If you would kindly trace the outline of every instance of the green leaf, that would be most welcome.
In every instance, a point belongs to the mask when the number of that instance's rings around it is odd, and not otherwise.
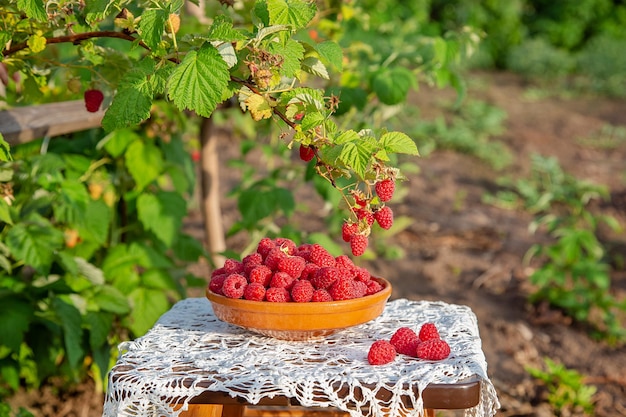
[[[137,202],[137,209],[139,219],[146,229],[152,231],[168,248],[172,245],[180,231],[182,224],[182,220],[186,213],[186,204],[184,199],[178,193],[172,192],[160,192],[155,195],[151,194],[143,194],[138,197]]]
[[[209,43],[205,43],[198,51],[190,51],[172,73],[167,85],[168,95],[180,110],[189,109],[204,117],[209,117],[216,107],[223,99],[223,92],[227,88],[230,77],[227,65],[217,49]]]
[[[124,82],[120,84],[118,91],[115,95],[111,104],[107,110],[103,118],[102,123],[103,128],[108,131],[136,125],[145,120],[150,116],[150,110],[152,105],[153,93],[153,85],[149,77],[152,73],[141,67],[132,70],[124,75]]]
[[[103,148],[112,156],[116,158],[123,154],[129,145],[135,141],[140,140],[140,136],[131,130],[129,129],[119,129],[111,132],[98,143],[97,148],[99,149]]]
[[[62,190],[55,202],[52,208],[54,213],[55,219],[61,222],[72,224],[81,221],[84,217],[89,196],[85,187],[82,183],[72,180],[63,180],[59,185],[59,189]]]
[[[326,41],[316,45],[316,49],[322,59],[329,63],[331,65],[338,71],[343,71],[343,52],[340,46],[336,43],[332,41]]]
[[[302,69],[307,72],[314,75],[327,80],[331,78],[326,67],[318,57],[309,56],[304,59],[301,63]]]
[[[232,42],[247,39],[244,35],[233,27],[233,23],[231,19],[224,15],[217,15],[214,19],[212,24],[209,29],[207,36],[208,40],[215,40],[227,42]]]
[[[365,176],[365,172],[371,160],[373,151],[375,150],[375,141],[371,138],[364,138],[363,140],[348,142],[344,144],[339,158],[346,166],[352,170],[363,179]]]
[[[13,226],[13,222],[10,211],[10,207],[8,203],[2,198],[0,198],[0,222],[2,222],[6,223]]]
[[[109,8],[117,2],[114,0],[92,0],[85,2],[85,6],[86,16],[87,22],[91,23],[100,20],[104,19],[109,11]],[[115,5],[111,10],[116,10]]]
[[[82,330],[81,326],[82,320],[80,312],[76,307],[63,301],[59,298],[52,299],[52,308],[58,317],[61,326],[63,330],[63,335],[65,350],[69,364],[72,369],[76,368],[82,359],[84,354],[82,346]]]
[[[182,260],[180,261],[194,262],[198,261],[199,258],[206,255],[205,251],[200,241],[186,234],[181,234],[183,235],[179,235],[172,249],[176,258]]]
[[[90,311],[83,317],[89,331],[89,341],[91,349],[94,350],[106,343],[108,335],[112,328],[114,315],[107,313]]]
[[[137,185],[137,190],[142,190],[159,176],[163,169],[163,157],[161,152],[154,144],[141,141],[135,141],[129,146],[125,156],[127,166],[131,174]]]
[[[385,68],[378,71],[374,76],[371,84],[374,91],[382,103],[389,105],[394,105],[405,101],[407,97],[409,90],[416,84],[415,77],[411,71],[403,67],[395,67],[391,69]]]
[[[0,162],[9,161],[13,160],[12,159],[10,151],[10,145],[6,141],[1,133],[0,134]]]
[[[325,121],[324,115],[318,112],[313,112],[311,113],[307,113],[302,120],[301,127],[303,131],[307,131],[315,128],[321,125]]]
[[[47,21],[48,17],[43,0],[17,0],[17,7],[22,11],[30,18],[42,22]]]
[[[128,253],[136,256],[137,260],[136,259],[137,264],[144,268],[162,268],[164,269],[171,268],[174,264],[170,258],[169,254],[156,249],[145,242],[139,241],[131,242],[130,248],[128,248]]]
[[[85,212],[85,215],[79,227],[79,236],[87,235],[93,240],[100,245],[102,245],[106,243],[109,236],[109,230],[113,216],[112,209],[102,200],[91,200],[87,205]]]
[[[141,278],[142,286],[146,288],[150,288],[164,290],[178,290],[176,283],[170,275],[164,271],[159,269],[149,269],[142,274]]]
[[[126,296],[118,289],[109,285],[103,285],[105,286],[98,287],[92,299],[95,304],[97,305],[100,310],[106,311],[120,315],[124,315],[130,313],[130,308]]]
[[[415,143],[410,137],[403,133],[399,132],[389,132],[382,135],[379,142],[383,149],[388,153],[398,153],[412,155],[419,155],[419,152]]]
[[[52,226],[49,221],[37,215],[33,215],[30,220],[17,224],[8,231],[5,243],[15,258],[34,268],[39,272],[43,274],[47,274],[52,263],[55,251],[63,247],[64,241],[63,233]]]
[[[138,337],[146,333],[151,328],[161,315],[168,311],[170,304],[165,293],[161,290],[148,289],[140,287],[131,292],[129,295],[133,303],[133,314],[126,319],[128,326],[135,336]]]
[[[153,50],[157,49],[162,39],[165,28],[169,15],[168,11],[161,9],[147,9],[141,15],[141,19],[139,23],[139,31],[144,42]]]
[[[285,76],[290,78],[297,76],[301,69],[300,64],[304,56],[305,49],[302,44],[290,38],[285,45],[276,42],[271,44],[271,52],[281,55],[284,59],[281,67],[281,71]]]
[[[334,139],[333,143],[337,145],[340,145],[348,142],[355,141],[360,139],[360,137],[356,131],[352,130],[347,130],[349,131],[342,132]]]
[[[3,324],[0,327],[0,346],[6,346],[14,352],[19,352],[20,346],[24,338],[24,334],[28,329],[32,318],[34,314],[34,310],[30,303],[9,296],[0,299],[0,322]]]
[[[296,29],[304,28],[314,17],[317,9],[314,2],[308,2],[300,0],[267,0],[267,7],[269,14],[269,25],[292,25]]]

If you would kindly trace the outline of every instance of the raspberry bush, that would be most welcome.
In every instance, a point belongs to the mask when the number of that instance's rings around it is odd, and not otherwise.
[[[369,56],[356,48],[355,37],[367,39],[371,2],[356,1],[339,4],[299,0],[213,1],[199,14],[184,0],[60,0],[12,0],[0,2],[0,79],[3,83],[2,107],[84,99],[87,111],[104,111],[103,129],[78,133],[67,139],[42,140],[12,147],[0,136],[0,278],[1,317],[9,330],[0,334],[2,374],[1,395],[22,385],[37,386],[57,375],[74,382],[89,375],[101,383],[120,338],[139,336],[198,280],[186,271],[185,264],[207,256],[200,245],[180,230],[195,186],[193,160],[202,159],[193,138],[204,119],[232,118],[243,130],[269,132],[272,144],[247,140],[241,148],[259,147],[282,157],[301,151],[298,165],[325,200],[342,209],[341,220],[357,226],[346,239],[359,256],[366,250],[377,212],[388,204],[378,197],[375,185],[388,177],[401,182],[400,158],[419,154],[413,141],[405,133],[386,130],[383,121],[421,80],[463,89],[455,70],[459,58],[477,39],[465,30],[445,37],[416,32],[409,21],[388,36],[378,37]],[[242,220],[229,232],[250,231],[253,242],[277,227],[265,220],[276,215],[290,216],[295,206],[291,192],[276,179],[290,177],[275,170],[258,181],[247,175],[235,191]],[[266,267],[253,258],[228,265],[230,271],[265,287],[271,280]],[[313,247],[309,253],[318,269],[331,268],[336,258]],[[408,35],[413,37],[401,54],[380,41],[405,42]],[[265,293],[266,299],[285,300],[286,288]],[[331,291],[316,288],[310,299],[329,300]],[[238,294],[243,286],[240,280],[227,282],[227,288]],[[287,277],[299,272],[299,265],[284,265]],[[298,298],[307,299],[310,291],[298,285]],[[262,297],[257,284],[249,290],[250,297]],[[300,274],[317,275],[310,262]],[[224,287],[225,277],[210,284],[216,288]],[[319,279],[333,276],[326,269]],[[376,291],[370,281],[366,291]]]

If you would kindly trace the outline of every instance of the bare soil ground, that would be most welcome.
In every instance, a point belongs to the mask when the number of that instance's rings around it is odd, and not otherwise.
[[[626,349],[612,347],[589,337],[585,328],[546,306],[531,306],[527,303],[529,270],[522,262],[525,251],[541,237],[529,233],[528,226],[532,218],[528,213],[497,208],[482,202],[483,194],[497,189],[496,180],[501,174],[471,157],[452,152],[438,151],[418,161],[421,172],[408,178],[406,198],[394,205],[395,214],[410,216],[415,222],[393,238],[408,253],[405,259],[394,261],[380,259],[367,263],[371,271],[390,280],[394,286],[393,298],[440,300],[470,306],[477,315],[490,375],[497,389],[502,407],[497,416],[553,416],[545,401],[546,390],[524,370],[526,366],[541,368],[545,356],[585,375],[585,382],[596,386],[595,415],[601,417],[626,416]],[[606,124],[626,127],[626,101],[590,97],[525,99],[526,84],[512,74],[477,74],[481,86],[472,90],[470,95],[507,111],[506,130],[498,139],[504,141],[515,153],[515,164],[509,172],[523,175],[529,171],[529,156],[534,153],[557,157],[566,172],[611,187],[612,202],[597,205],[597,209],[617,217],[626,227],[626,140],[609,149],[596,149],[580,142],[579,138],[588,137]],[[87,384],[70,393],[60,393],[50,387],[31,395],[21,394],[12,399],[13,405],[26,405],[38,416],[56,416],[97,417],[101,416],[103,396]],[[423,89],[413,99],[425,108],[431,108],[448,93]],[[612,289],[618,297],[626,298],[626,271],[622,268],[613,274]],[[626,236],[606,235],[605,242],[617,255],[626,256]],[[191,215],[187,227],[202,237],[202,228],[197,215]],[[227,220],[233,216],[234,202],[225,199],[222,206]],[[235,178],[224,170],[224,193]],[[322,222],[309,217],[304,227],[322,227]],[[232,239],[228,244],[236,247],[242,244],[241,239]],[[226,153],[233,144],[223,144]]]

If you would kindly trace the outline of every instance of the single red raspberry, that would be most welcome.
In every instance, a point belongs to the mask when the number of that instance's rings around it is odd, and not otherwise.
[[[249,276],[248,274],[248,279],[250,283],[259,283],[265,287],[269,287],[272,278],[273,272],[265,265],[259,265],[250,271]]]
[[[336,281],[328,288],[328,292],[335,301],[346,300],[355,298],[355,293],[354,280],[344,278]]]
[[[243,297],[244,299],[254,301],[262,301],[265,299],[266,287],[259,283],[254,282],[250,283],[245,287]]]
[[[314,302],[324,302],[333,301],[333,300],[331,296],[326,289],[316,289],[313,294],[312,297],[311,301]]]
[[[361,208],[354,211],[356,215],[359,220],[363,220],[366,222],[368,226],[372,226],[375,221],[375,218],[372,212],[369,208]]]
[[[352,280],[353,284],[354,292],[354,297],[352,298],[359,298],[365,296],[367,293],[368,287],[366,283],[361,281]]]
[[[306,261],[302,257],[296,256],[287,256],[287,257],[280,259],[277,266],[279,271],[285,272],[294,278],[299,278],[304,270],[306,265]]]
[[[440,337],[439,333],[434,323],[424,323],[421,327],[418,335],[419,335],[419,340],[424,341],[432,339],[439,339]]]
[[[313,263],[307,263],[301,275],[300,279],[306,280],[310,280],[314,275],[318,269],[320,269],[321,268],[317,265]]]
[[[222,291],[224,296],[237,299],[242,298],[246,287],[248,283],[246,279],[243,275],[239,274],[230,274],[225,279],[222,287]]]
[[[289,255],[293,255],[297,247],[297,245],[291,239],[285,238],[279,238],[281,237],[274,239],[275,245],[279,248],[284,252]]]
[[[243,268],[244,275],[249,278],[249,276],[252,270],[257,267],[263,265],[263,261],[262,257],[258,252],[254,252],[254,253],[247,256],[242,260]]]
[[[321,267],[311,276],[310,280],[313,285],[316,289],[326,289],[330,287],[333,283],[339,279],[339,270],[334,267]]]
[[[368,244],[368,237],[360,234],[356,234],[351,237],[350,242],[351,251],[354,256],[360,256],[364,253],[367,248]]]
[[[290,302],[291,300],[290,295],[288,290],[284,288],[271,287],[266,290],[266,300],[269,302]]]
[[[278,271],[273,274],[270,283],[270,287],[284,288],[290,290],[294,284],[295,280],[292,276],[285,272]]]
[[[395,182],[392,178],[387,178],[381,181],[380,181],[375,184],[375,190],[381,202],[385,202],[389,201],[393,196],[395,189]]]
[[[298,302],[310,302],[313,296],[314,290],[313,286],[310,281],[306,280],[297,280],[294,284],[291,290],[291,297],[293,301]]]
[[[226,260],[223,267],[226,273],[231,274],[239,274],[244,272],[243,264],[240,262],[236,260],[232,259],[226,259]]]
[[[309,257],[309,261],[316,264],[321,267],[334,267],[336,263],[335,259],[325,248],[318,244],[313,244],[310,251]]]
[[[209,283],[209,290],[216,294],[223,295],[222,287],[225,280],[228,275],[223,273],[221,274],[213,275]]]
[[[266,258],[270,251],[276,247],[276,246],[273,240],[267,237],[263,238],[257,245],[257,252],[261,254],[264,260]]]
[[[342,238],[345,242],[349,242],[350,239],[352,235],[356,234],[358,231],[358,223],[354,223],[345,221],[342,225]]]
[[[84,91],[84,100],[86,108],[88,112],[97,112],[99,109],[104,99],[104,95],[100,90],[96,89],[92,89]]]
[[[296,247],[296,249],[293,254],[293,256],[300,256],[308,262],[311,248],[312,244],[301,244],[300,246]]]
[[[338,267],[347,269],[353,272],[355,271],[356,267],[353,262],[348,256],[344,255],[340,255],[335,258],[336,262],[336,266]]]
[[[416,357],[417,353],[417,347],[421,341],[418,336],[412,328],[406,327],[400,327],[394,334],[391,338],[390,342],[395,348],[398,353],[406,355],[413,357]]]
[[[367,356],[369,364],[374,365],[382,365],[393,362],[397,354],[393,345],[389,342],[385,340],[377,340],[372,344],[370,348]]]
[[[450,348],[447,342],[441,339],[428,339],[430,340],[422,341],[417,347],[416,352],[416,356],[421,359],[437,361],[435,360],[442,360],[448,357],[450,353]]]
[[[374,215],[375,220],[377,221],[380,227],[386,230],[390,229],[393,224],[393,212],[391,208],[387,206],[385,206],[375,212]]]
[[[271,250],[265,259],[264,264],[269,267],[273,271],[278,271],[278,264],[280,260],[288,256],[281,248],[277,247]]]
[[[366,295],[371,295],[376,293],[382,290],[383,286],[378,282],[374,280],[370,280],[366,282],[367,288]]]
[[[212,271],[211,276],[212,277],[216,275],[221,275],[226,273],[226,271],[223,266]]]
[[[362,267],[355,267],[355,273],[354,271],[355,276],[355,280],[366,282],[369,282],[371,279],[371,275],[369,271],[366,268]]]
[[[308,162],[312,160],[315,156],[315,149],[312,147],[301,145],[299,149],[299,155],[300,157],[303,161]]]

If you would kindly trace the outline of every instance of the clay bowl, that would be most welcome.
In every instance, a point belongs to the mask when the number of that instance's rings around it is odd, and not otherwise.
[[[228,298],[214,293],[207,288],[206,296],[211,303],[216,317],[223,321],[263,335],[283,340],[300,341],[319,339],[343,329],[365,323],[379,316],[383,311],[386,303],[391,294],[391,284],[383,278],[373,278],[383,285],[383,289],[377,293],[359,298],[340,301],[299,303],[294,302],[278,303]]]

